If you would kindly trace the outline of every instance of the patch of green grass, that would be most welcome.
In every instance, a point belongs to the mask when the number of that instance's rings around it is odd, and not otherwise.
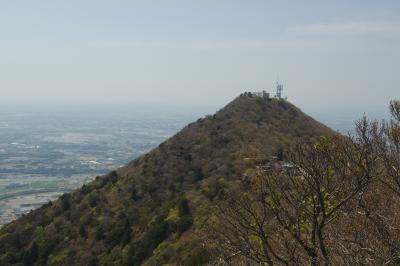
[[[59,187],[59,181],[55,180],[37,180],[39,181],[34,181],[30,183],[30,187],[34,189],[45,188],[55,188]]]

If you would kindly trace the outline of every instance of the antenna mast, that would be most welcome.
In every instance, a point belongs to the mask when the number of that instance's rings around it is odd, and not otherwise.
[[[283,85],[278,82],[280,81],[277,81],[276,86],[276,98],[278,99],[282,99],[282,97]]]

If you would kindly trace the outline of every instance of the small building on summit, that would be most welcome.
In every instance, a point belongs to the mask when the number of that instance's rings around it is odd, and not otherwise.
[[[257,92],[245,92],[244,95],[250,97],[260,97],[264,99],[265,100],[271,100],[272,98],[270,95],[270,93],[267,93],[264,89],[263,91]],[[287,97],[282,97],[283,85],[278,82],[276,84],[276,93],[274,97],[275,99],[282,100],[287,100]]]
[[[261,92],[251,92],[252,96],[255,96],[264,98],[265,100],[269,100],[270,98],[270,93],[268,93],[264,90]]]

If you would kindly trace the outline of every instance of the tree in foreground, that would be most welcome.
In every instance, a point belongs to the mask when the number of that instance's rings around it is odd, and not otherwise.
[[[207,243],[224,264],[235,264],[239,262],[272,265],[392,265],[399,264],[400,250],[399,218],[400,207],[400,102],[393,101],[390,106],[392,118],[388,123],[371,122],[364,118],[356,124],[356,135],[347,137],[339,136],[322,137],[317,141],[297,144],[285,157],[290,164],[296,166],[282,171],[275,171],[260,166],[253,174],[246,175],[223,199],[217,203],[213,217],[209,222],[211,230],[207,235]]]

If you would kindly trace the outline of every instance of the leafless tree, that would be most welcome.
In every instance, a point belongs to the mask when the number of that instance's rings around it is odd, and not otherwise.
[[[400,102],[396,101],[392,101],[390,105],[390,112],[393,118],[388,122],[368,121],[365,117],[356,125],[357,135],[359,139],[379,163],[375,165],[376,178],[368,191],[360,197],[355,207],[356,211],[348,214],[352,221],[347,221],[350,225],[345,233],[340,232],[343,250],[359,263],[369,264],[396,265],[400,264],[400,230],[399,226],[400,222],[400,160]],[[359,230],[356,231],[357,225]]]
[[[298,144],[287,156],[288,160],[297,167],[297,171],[284,171],[280,172],[258,169],[257,174],[244,178],[241,188],[236,192],[230,193],[225,201],[217,205],[215,215],[217,222],[213,228],[221,247],[225,253],[225,258],[235,256],[242,256],[259,263],[286,265],[294,265],[305,264],[318,265],[322,264],[330,265],[332,261],[328,243],[335,240],[328,239],[325,230],[332,222],[340,216],[348,203],[365,191],[373,176],[373,169],[374,157],[355,140],[337,136],[321,137],[317,142]]]
[[[260,167],[252,174],[247,175],[227,193],[225,198],[217,203],[208,228],[208,240],[223,263],[237,265],[239,261],[244,264],[295,265],[400,265],[400,101],[392,101],[390,105],[391,119],[387,122],[370,121],[365,117],[356,123],[356,135],[347,137],[339,136],[322,137],[315,142],[300,143],[285,155],[286,160],[296,167],[296,171],[271,171]]]

